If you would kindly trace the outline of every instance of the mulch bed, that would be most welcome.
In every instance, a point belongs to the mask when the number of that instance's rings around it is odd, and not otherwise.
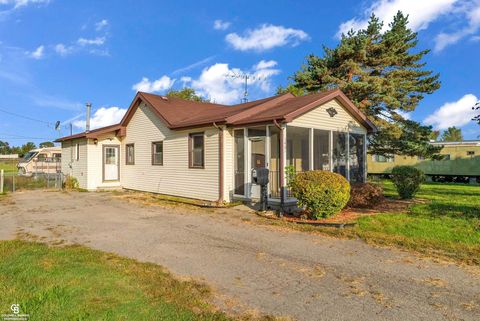
[[[373,209],[357,208],[345,208],[338,214],[331,218],[316,220],[301,218],[302,214],[307,214],[303,212],[296,213],[296,215],[286,214],[281,218],[278,217],[272,214],[258,214],[263,217],[271,219],[278,219],[299,224],[305,224],[322,226],[343,227],[350,227],[356,225],[356,220],[360,217],[375,215],[382,213],[404,213],[410,205],[419,201],[390,199],[386,198]]]

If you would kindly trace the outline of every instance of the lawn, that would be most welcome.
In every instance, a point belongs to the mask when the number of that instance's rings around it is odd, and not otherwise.
[[[0,161],[0,170],[3,169],[5,173],[10,173],[17,172],[17,165],[18,161],[16,160],[12,161],[12,160],[5,160]]]
[[[469,263],[480,264],[480,186],[474,186],[455,184],[430,183],[423,184],[421,190],[416,196],[416,202],[410,206],[408,212],[401,214],[383,214],[360,218],[354,230],[355,234],[367,241],[383,244],[393,244],[428,254],[443,256]],[[391,197],[399,197],[390,181],[383,182],[385,194]]]
[[[31,320],[183,320],[229,320],[224,314],[214,311],[207,301],[211,295],[207,287],[191,281],[179,281],[174,278],[160,266],[136,261],[79,246],[53,247],[43,244],[16,240],[0,242],[0,315],[12,313],[10,309],[12,304],[19,304],[21,313],[29,314]]]
[[[480,264],[480,186],[439,183],[425,183],[408,209],[403,213],[380,213],[376,215],[359,217],[355,227],[341,229],[329,227],[320,227],[290,223],[282,220],[261,220],[261,224],[277,225],[304,231],[331,235],[339,237],[358,238],[372,244],[392,246],[415,251],[431,256],[450,259],[461,263],[474,264]],[[398,198],[398,194],[390,181],[382,181],[386,197]]]

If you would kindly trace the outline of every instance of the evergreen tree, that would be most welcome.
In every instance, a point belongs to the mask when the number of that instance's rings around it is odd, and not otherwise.
[[[432,128],[403,118],[401,112],[413,111],[425,95],[432,93],[440,87],[439,75],[424,69],[425,64],[421,60],[430,50],[413,51],[418,43],[417,34],[408,28],[408,17],[398,12],[386,31],[382,31],[383,23],[373,14],[366,28],[358,31],[350,31],[342,37],[339,45],[333,49],[325,47],[323,57],[308,55],[306,63],[294,76],[295,86],[311,93],[336,88],[341,89],[352,101],[360,109],[376,124],[380,131],[370,137],[370,152],[377,154],[390,154],[417,155],[430,157],[441,149],[428,144]]]
[[[463,141],[463,135],[460,128],[456,128],[455,126],[447,128],[448,129],[443,132],[441,139],[441,141],[450,142]]]
[[[276,94],[278,95],[288,93],[290,93],[297,97],[300,96],[306,95],[308,93],[302,88],[298,87],[293,84],[289,84],[285,87],[279,86],[277,88]]]

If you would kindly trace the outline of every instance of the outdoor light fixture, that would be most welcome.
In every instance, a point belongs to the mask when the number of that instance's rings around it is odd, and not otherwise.
[[[326,110],[330,116],[330,117],[334,117],[337,113],[338,115],[338,113],[335,108],[331,107],[327,109]]]
[[[98,144],[98,140],[96,137],[93,141],[96,146]]]

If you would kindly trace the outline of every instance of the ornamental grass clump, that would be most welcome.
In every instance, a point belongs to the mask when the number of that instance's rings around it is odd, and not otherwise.
[[[424,173],[420,170],[414,167],[410,166],[395,166],[392,170],[392,180],[401,199],[412,199],[419,190],[421,185],[425,179]]]
[[[350,196],[350,185],[344,177],[338,174],[327,171],[318,171],[309,171],[298,173],[289,181],[289,186],[294,197],[298,200],[298,204],[303,207],[308,211],[311,218],[316,219],[331,217],[341,211],[346,205]]]

